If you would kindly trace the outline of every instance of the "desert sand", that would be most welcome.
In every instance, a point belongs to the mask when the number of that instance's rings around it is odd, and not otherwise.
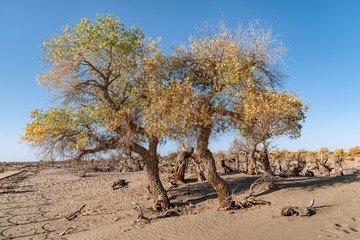
[[[216,210],[218,204],[214,190],[206,181],[201,183],[195,181],[195,176],[186,174],[187,182],[170,189],[165,180],[167,176],[163,174],[165,185],[172,203],[178,207],[178,215],[165,218],[157,218],[157,214],[150,211],[151,203],[146,188],[146,177],[144,172],[123,173],[115,172],[91,172],[84,177],[69,169],[47,168],[34,173],[29,171],[22,181],[10,180],[0,182],[0,239],[182,239],[208,239],[287,239],[291,240],[316,239],[360,239],[360,175],[321,177],[270,178],[272,187],[258,194],[256,198],[270,201],[272,205],[258,205],[248,209],[232,210]],[[235,199],[241,199],[248,194],[249,187],[260,176],[250,176],[239,173],[221,175],[230,185]],[[316,214],[310,217],[293,216],[287,217],[281,215],[281,209],[286,206],[297,206],[302,207],[308,205],[313,197],[315,201]],[[140,225],[136,220],[139,214],[136,205],[142,209],[146,218],[152,217],[150,223],[144,222]],[[113,190],[111,184],[120,179],[124,179],[129,183],[124,188]],[[73,220],[67,220],[64,216],[69,216],[82,208]]]

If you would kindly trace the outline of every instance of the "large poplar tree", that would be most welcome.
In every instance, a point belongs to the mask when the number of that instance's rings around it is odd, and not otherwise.
[[[81,159],[87,155],[114,150],[128,149],[140,155],[144,160],[150,188],[157,208],[164,209],[169,208],[169,200],[159,177],[157,147],[162,138],[172,135],[174,130],[183,128],[182,123],[179,119],[187,119],[191,113],[182,107],[189,104],[189,86],[176,81],[176,75],[171,74],[171,68],[170,61],[159,51],[156,42],[147,40],[140,29],[134,27],[127,29],[116,17],[96,17],[95,22],[83,18],[80,23],[73,28],[64,27],[62,33],[43,43],[42,50],[44,54],[43,61],[48,64],[48,70],[38,76],[38,83],[54,93],[61,106],[44,111],[35,109],[31,116],[34,120],[26,126],[25,133],[22,139],[47,156],[66,156],[70,158]]]

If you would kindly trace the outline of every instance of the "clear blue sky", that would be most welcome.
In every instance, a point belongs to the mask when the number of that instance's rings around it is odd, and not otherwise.
[[[224,0],[220,1],[202,0],[163,1],[107,0],[10,0],[0,2],[0,157],[0,161],[20,161],[37,160],[35,154],[24,144],[17,144],[26,124],[30,121],[29,114],[33,108],[48,108],[52,104],[50,96],[45,90],[38,87],[35,81],[36,74],[42,70],[40,60],[41,54],[40,49],[41,43],[60,31],[61,27],[67,24],[72,26],[78,23],[81,18],[85,17],[93,19],[97,14],[103,15],[112,14],[119,17],[129,27],[133,25],[143,28],[147,35],[162,38],[162,48],[165,52],[180,42],[185,42],[188,35],[194,33],[196,26],[202,26],[205,21],[214,24],[223,19],[229,27],[257,19],[270,23],[275,33],[280,34],[282,40],[288,48],[283,69],[288,76],[285,90],[297,92],[305,102],[310,102],[311,108],[307,115],[301,138],[296,140],[283,139],[276,141],[280,149],[285,148],[292,150],[302,149],[315,150],[325,146],[332,150],[360,145],[360,32],[360,1],[354,0],[240,0],[236,1]],[[226,136],[211,145],[213,150],[227,149],[231,137]],[[168,150],[162,146],[163,152]]]

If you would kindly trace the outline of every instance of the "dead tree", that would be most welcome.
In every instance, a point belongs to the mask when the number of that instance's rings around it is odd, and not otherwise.
[[[223,154],[221,161],[221,166],[224,170],[224,173],[228,173],[229,171],[229,173],[234,172],[234,169],[227,165],[225,161],[225,157]]]
[[[328,157],[322,157],[319,159],[318,157],[316,160],[316,165],[321,175],[330,176],[330,171],[331,173],[332,168],[327,165],[328,159]]]
[[[343,175],[343,170],[342,163],[344,159],[338,155],[337,155],[334,161],[335,172],[338,174]]]
[[[184,182],[185,178],[185,172],[187,165],[187,160],[193,155],[194,149],[192,146],[191,148],[182,150],[178,155],[177,157],[175,166],[174,171],[172,176],[173,182],[174,183],[176,184],[180,182]]]

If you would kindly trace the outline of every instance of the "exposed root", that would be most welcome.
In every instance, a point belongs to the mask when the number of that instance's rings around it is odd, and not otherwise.
[[[132,203],[136,205],[134,209],[135,211],[136,209],[139,213],[139,214],[136,220],[131,223],[139,223],[139,226],[141,226],[145,224],[150,224],[152,220],[158,219],[160,218],[164,218],[176,216],[180,216],[177,209],[168,210],[164,212],[150,216],[151,217],[145,217],[144,213],[142,209],[137,203]]]

